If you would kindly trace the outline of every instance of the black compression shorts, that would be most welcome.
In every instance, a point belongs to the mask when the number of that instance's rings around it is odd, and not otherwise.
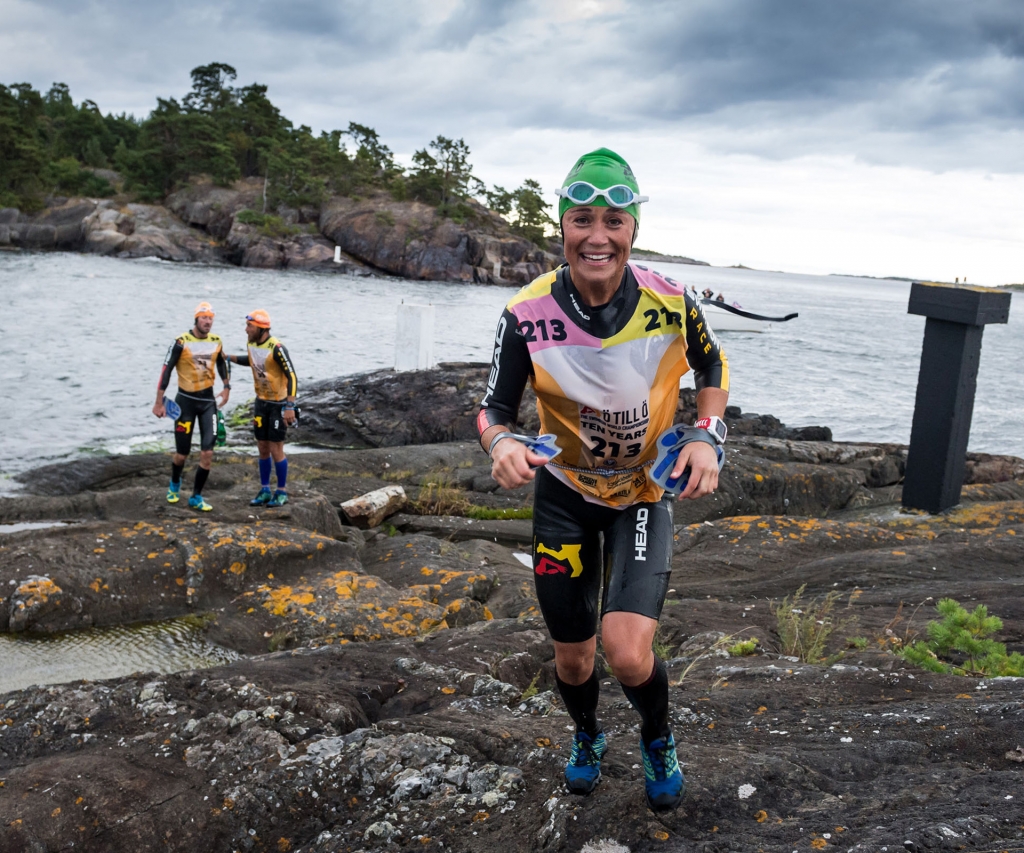
[[[600,615],[616,611],[632,612],[659,619],[670,579],[673,538],[673,509],[670,497],[654,503],[638,503],[620,510],[590,503],[543,468],[538,469],[535,484],[533,559],[535,584],[541,610],[552,638],[559,642],[582,642],[595,636],[598,618],[598,598],[603,582]]]
[[[175,443],[177,454],[186,455],[190,453],[193,436],[197,422],[201,438],[201,450],[205,451],[213,449],[216,436],[215,431],[216,402],[212,396],[208,399],[198,398],[179,392],[174,399],[181,408],[181,415],[175,422]]]
[[[274,402],[257,399],[254,406],[254,415],[253,422],[255,438],[258,440],[274,442],[283,442],[286,437],[287,430],[283,415],[284,402]]]

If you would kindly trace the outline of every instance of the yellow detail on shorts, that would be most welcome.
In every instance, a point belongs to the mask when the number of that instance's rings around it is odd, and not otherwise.
[[[580,555],[582,544],[564,545],[556,551],[547,547],[542,543],[538,543],[536,550],[538,554],[546,554],[557,560],[567,561],[572,569],[571,577],[575,578],[581,574],[583,570]]]
[[[186,434],[190,434],[193,426],[193,421],[184,421],[180,420],[176,422],[177,426],[181,427],[186,433]]]
[[[256,428],[262,428],[262,416],[254,416],[254,420]]]

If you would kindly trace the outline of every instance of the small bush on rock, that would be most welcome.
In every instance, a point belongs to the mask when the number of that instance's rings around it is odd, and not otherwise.
[[[952,598],[940,599],[936,609],[942,618],[927,625],[928,641],[920,640],[902,650],[902,654],[907,660],[933,672],[975,676],[1024,676],[1024,656],[1016,652],[1008,654],[1005,645],[992,640],[990,636],[1003,629],[1002,619],[988,615],[987,606],[980,604],[970,613]]]
[[[750,639],[739,642],[727,648],[729,655],[733,657],[749,656],[757,653],[758,646],[759,642],[757,638],[750,638]]]

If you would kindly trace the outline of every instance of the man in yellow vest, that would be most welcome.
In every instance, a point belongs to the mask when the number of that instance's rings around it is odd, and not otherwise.
[[[281,342],[270,334],[270,316],[264,309],[256,309],[246,316],[247,354],[243,356],[226,356],[229,360],[252,369],[257,398],[255,403],[253,423],[259,454],[260,491],[250,503],[254,506],[283,506],[288,500],[286,487],[288,464],[284,449],[287,426],[293,425],[296,420],[295,400],[297,392],[297,378],[287,350]],[[277,489],[272,493],[270,489],[271,466],[276,471]]]
[[[188,503],[191,508],[208,513],[212,508],[201,496],[212,464],[217,406],[226,406],[230,393],[230,367],[223,352],[221,339],[211,331],[215,315],[209,302],[202,302],[196,308],[192,330],[178,337],[168,350],[159,379],[153,414],[159,418],[165,417],[164,394],[169,384],[172,371],[177,371],[178,392],[175,401],[180,409],[180,415],[175,421],[175,453],[172,460],[172,474],[166,497],[168,503],[178,503],[183,466],[190,452],[195,425],[198,421],[201,440],[200,462],[195,474],[193,494]],[[222,379],[223,389],[218,398],[214,396],[215,369]]]

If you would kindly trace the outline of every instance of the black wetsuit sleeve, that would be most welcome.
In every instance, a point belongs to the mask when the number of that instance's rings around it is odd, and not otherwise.
[[[277,344],[274,348],[274,357],[277,362],[285,373],[288,379],[288,388],[287,395],[294,397],[297,393],[297,376],[292,365],[288,352],[283,344]]]
[[[495,347],[487,383],[487,388],[477,420],[478,431],[482,434],[487,428],[496,425],[511,427],[515,425],[526,384],[533,373],[533,367],[526,340],[519,330],[517,318],[506,308],[499,321],[495,337]]]
[[[250,366],[249,357],[247,353],[244,355],[234,356],[232,357],[239,366]]]
[[[687,360],[694,373],[695,387],[698,392],[707,386],[728,390],[728,364],[725,353],[712,329],[708,325],[701,303],[686,292],[685,297],[686,312],[685,331],[687,346]]]
[[[231,372],[230,365],[222,349],[218,354],[216,362],[216,369],[222,380],[225,385],[230,385],[230,378]]]
[[[158,389],[162,391],[166,390],[169,384],[171,375],[179,360],[183,350],[183,346],[181,340],[177,339],[170,347],[165,358],[158,383]]]

